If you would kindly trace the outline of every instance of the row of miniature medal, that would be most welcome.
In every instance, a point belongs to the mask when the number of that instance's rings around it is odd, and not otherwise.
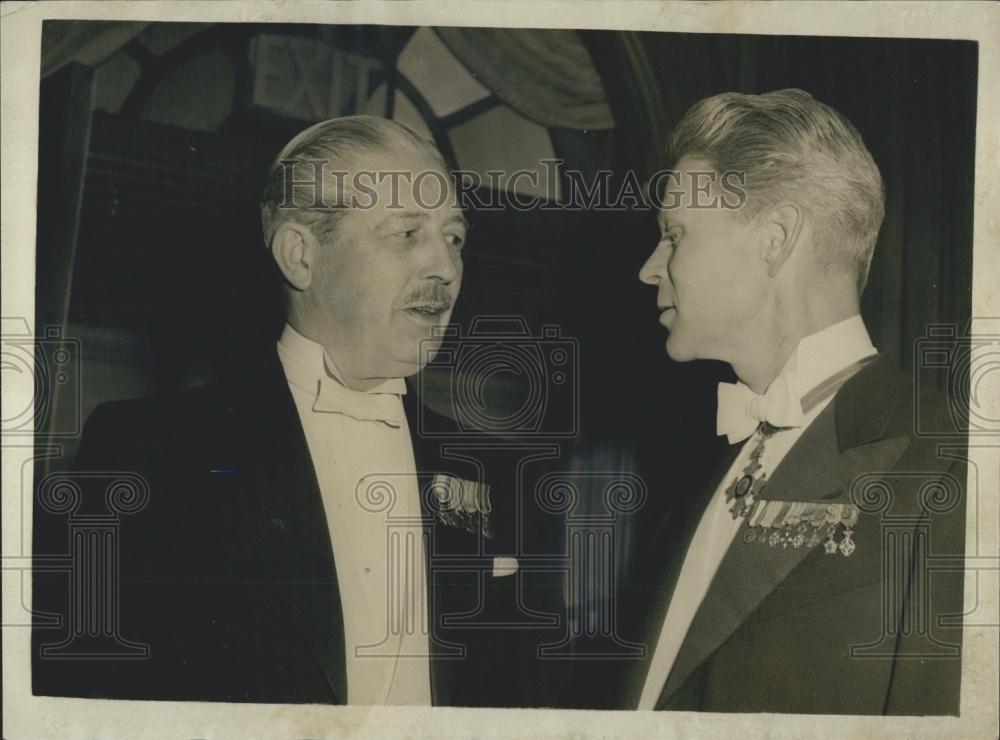
[[[772,501],[758,500],[748,522],[750,529],[743,537],[745,544],[755,542],[771,546],[814,547],[822,541],[826,555],[835,555],[838,551],[844,556],[851,556],[856,546],[852,538],[854,526],[858,518],[858,509],[855,505],[842,503],[830,504],[806,502]],[[843,535],[839,543],[836,539],[837,530],[843,527]]]
[[[756,474],[763,468],[760,462],[766,440],[781,430],[763,421],[755,434],[757,438],[748,463],[724,493],[734,519],[749,517],[748,525],[751,531],[745,534],[743,540],[748,544],[755,542],[775,547],[811,548],[823,541],[825,554],[834,555],[839,552],[846,557],[854,552],[856,545],[852,538],[859,511],[857,505],[841,503],[770,501],[759,498],[767,478],[766,473]],[[872,354],[861,359],[832,376],[805,394],[800,401],[803,415],[832,395],[866,364],[874,360],[878,355]],[[836,540],[838,528],[843,530],[841,541]]]
[[[813,548],[822,541],[826,555],[834,555],[838,552],[846,557],[853,553],[856,546],[852,538],[853,528],[857,522],[859,511],[855,505],[840,503],[782,501],[758,499],[767,477],[766,473],[757,474],[762,468],[760,461],[766,441],[779,430],[763,422],[756,433],[758,437],[747,464],[725,491],[733,518],[748,518],[749,531],[742,536],[745,544],[757,543],[774,547]],[[843,529],[841,541],[836,541],[837,531]]]
[[[492,539],[493,535],[489,518],[492,509],[489,485],[444,474],[436,474],[431,483],[431,490],[436,501],[435,512],[437,519],[447,526],[457,527],[472,533],[481,533],[484,537]]]

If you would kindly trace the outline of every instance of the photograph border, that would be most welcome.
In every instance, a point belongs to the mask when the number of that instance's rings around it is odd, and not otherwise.
[[[7,2],[2,4],[2,85],[0,220],[2,315],[34,323],[34,262],[41,23],[46,19],[368,24],[596,29],[686,33],[966,39],[980,44],[976,130],[971,333],[992,331],[1000,314],[1000,288],[990,276],[1000,274],[1000,8],[992,3],[942,2],[697,2],[517,0],[502,4],[449,0],[402,2],[329,2]],[[805,733],[846,737],[996,737],[1000,616],[996,584],[1000,582],[1000,438],[975,436],[969,440],[969,498],[978,502],[967,522],[967,555],[978,564],[966,570],[966,609],[982,609],[992,624],[965,630],[960,717],[887,717],[501,709],[423,708],[99,700],[31,696],[29,628],[11,622],[30,601],[31,505],[22,492],[30,489],[33,446],[29,437],[3,440],[3,617],[3,693],[4,737],[362,737],[683,737],[738,732],[743,737],[800,737]],[[979,403],[989,419],[1000,419],[1000,398],[994,396]],[[4,388],[3,409],[28,407],[32,400],[10,396]]]

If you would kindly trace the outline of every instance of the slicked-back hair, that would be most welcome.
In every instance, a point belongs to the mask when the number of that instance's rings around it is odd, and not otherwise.
[[[703,99],[690,108],[671,134],[667,152],[674,165],[685,155],[707,159],[720,174],[731,171],[745,174],[746,204],[736,212],[749,220],[770,206],[791,201],[808,213],[813,224],[818,260],[824,268],[854,275],[860,293],[866,284],[875,243],[884,215],[885,192],[880,172],[856,128],[838,112],[800,89],[785,89],[757,95],[723,93]]]
[[[286,144],[273,162],[260,206],[264,242],[269,246],[273,235],[284,221],[291,219],[308,226],[321,241],[329,241],[345,211],[345,193],[338,192],[337,187],[351,178],[336,178],[333,173],[349,173],[366,168],[365,161],[366,155],[397,153],[425,158],[433,162],[443,171],[448,169],[437,147],[402,123],[380,117],[359,115],[336,118],[318,123],[302,131]],[[291,184],[312,180],[314,167],[325,174],[320,201],[316,189],[312,184]]]

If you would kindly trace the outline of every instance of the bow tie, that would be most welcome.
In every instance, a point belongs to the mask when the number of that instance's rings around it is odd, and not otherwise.
[[[718,391],[717,435],[726,435],[730,444],[741,441],[752,435],[762,421],[776,427],[796,427],[802,425],[803,415],[801,401],[787,374],[783,374],[775,380],[764,394],[758,394],[742,383],[719,383]]]
[[[398,395],[393,393],[366,393],[353,390],[342,385],[332,378],[324,378],[319,381],[319,391],[312,410],[319,412],[339,413],[361,421],[375,421],[382,422],[394,428],[403,426],[402,410]]]

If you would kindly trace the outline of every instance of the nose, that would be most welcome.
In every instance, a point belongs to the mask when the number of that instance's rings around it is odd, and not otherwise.
[[[664,241],[659,243],[642,267],[639,273],[639,280],[645,284],[652,285],[657,285],[667,278],[667,267],[669,260],[671,249],[668,242]]]
[[[447,285],[452,283],[461,276],[463,263],[461,253],[449,243],[443,234],[431,239],[429,245],[430,253],[426,267],[424,277],[437,280]]]

